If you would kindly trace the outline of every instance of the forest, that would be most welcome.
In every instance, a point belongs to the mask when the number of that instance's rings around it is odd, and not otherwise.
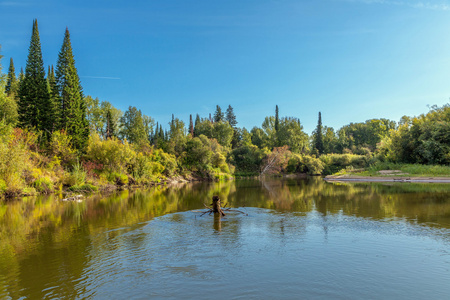
[[[279,116],[279,108],[274,103],[274,116],[265,116],[261,126],[248,129],[239,127],[233,107],[229,105],[224,111],[219,104],[209,116],[195,115],[185,122],[174,116],[165,123],[159,123],[136,107],[130,106],[124,113],[109,102],[84,94],[76,66],[68,28],[55,66],[45,66],[43,61],[37,20],[34,20],[26,67],[17,74],[12,57],[7,72],[3,73],[0,54],[0,194],[4,197],[42,193],[53,193],[103,190],[136,185],[144,186],[175,180],[220,180],[243,176],[298,173],[317,175],[333,174],[342,170],[355,170],[380,166],[394,168],[403,165],[428,165],[439,174],[449,175],[450,165],[450,103],[440,107],[432,106],[429,111],[419,116],[403,116],[398,122],[386,119],[373,119],[358,123],[350,123],[336,130],[323,124],[320,111],[316,128],[310,136],[304,131],[299,118],[294,116]]]

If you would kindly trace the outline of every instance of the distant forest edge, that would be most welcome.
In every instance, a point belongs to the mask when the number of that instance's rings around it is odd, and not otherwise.
[[[310,136],[304,132],[299,119],[295,117],[280,117],[277,105],[273,116],[267,116],[260,127],[254,127],[249,131],[239,126],[232,106],[223,111],[218,104],[214,113],[204,117],[190,115],[189,125],[172,115],[167,129],[132,105],[124,113],[108,102],[84,95],[76,67],[68,29],[66,29],[63,42],[56,65],[44,68],[37,20],[34,20],[26,67],[17,75],[12,57],[7,74],[3,74],[0,62],[0,193],[3,197],[67,191],[86,191],[130,185],[149,185],[175,178],[194,179],[226,179],[236,176],[297,173],[316,174],[331,174],[339,171],[405,164],[433,165],[432,170],[439,175],[450,175],[450,104],[439,107],[433,106],[428,113],[415,117],[403,116],[398,123],[387,119],[372,119],[362,123],[350,123],[337,130],[323,125],[320,111],[316,128]]]

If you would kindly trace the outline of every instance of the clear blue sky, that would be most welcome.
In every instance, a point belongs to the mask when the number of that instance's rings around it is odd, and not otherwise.
[[[9,58],[13,57],[17,71],[25,67],[33,19],[38,20],[45,65],[55,64],[62,43],[65,27],[69,28],[77,66],[85,94],[107,101],[124,111],[132,104],[165,126],[171,120],[171,113],[188,123],[190,113],[205,117],[214,112],[217,103],[224,111],[230,103],[237,114],[238,126],[249,128],[261,125],[265,116],[274,115],[275,105],[279,105],[280,116],[292,116],[300,118],[306,132],[311,133],[317,123],[317,113],[322,112],[323,124],[337,129],[348,123],[383,117],[398,121],[402,115],[414,116],[428,111],[427,105],[442,105],[449,102],[450,92],[450,0],[291,0],[281,1],[248,0],[210,0],[194,1],[180,0],[140,1],[95,0],[61,1],[0,1],[0,44],[2,48],[4,73],[9,65]]]

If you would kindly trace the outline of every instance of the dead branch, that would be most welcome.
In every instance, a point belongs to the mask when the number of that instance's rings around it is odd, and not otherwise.
[[[216,213],[222,216],[223,216],[227,215],[223,212],[225,211],[229,212],[227,211],[238,212],[244,214],[248,216],[248,214],[239,210],[234,209],[230,208],[225,208],[226,204],[227,205],[226,203],[224,207],[221,207],[221,201],[219,197],[217,196],[213,196],[211,207],[206,205],[204,202],[203,204],[207,210],[200,215],[200,217],[206,214],[207,213],[209,213],[210,216],[212,213],[216,214]]]

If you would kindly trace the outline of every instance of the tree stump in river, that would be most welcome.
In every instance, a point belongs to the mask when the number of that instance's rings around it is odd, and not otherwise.
[[[224,207],[227,205],[225,204],[222,208],[220,198],[217,196],[213,196],[213,201],[210,207],[205,204],[204,205],[208,210],[202,213],[200,216],[202,216],[207,213],[212,214],[212,213],[217,214],[218,214],[221,216],[225,216],[224,210],[226,211],[230,211],[237,212],[247,215],[249,215],[248,214],[239,210],[228,208],[224,209]]]
[[[225,214],[222,209],[221,206],[221,201],[219,197],[217,196],[213,196],[212,210],[214,213],[218,213],[223,216],[225,216]]]

